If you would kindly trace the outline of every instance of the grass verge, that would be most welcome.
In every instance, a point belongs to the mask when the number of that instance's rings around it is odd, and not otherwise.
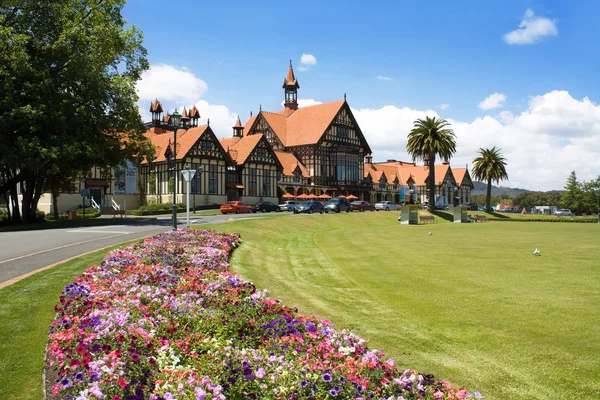
[[[597,318],[600,302],[599,228],[596,224],[521,223],[507,224],[495,222],[472,224],[441,223],[424,226],[408,226],[397,223],[397,212],[325,215],[301,215],[282,218],[237,221],[214,227],[219,230],[242,233],[243,244],[233,255],[232,266],[241,275],[306,314],[316,313],[333,321],[340,328],[348,328],[370,341],[372,346],[383,349],[402,366],[432,373],[457,385],[482,392],[486,399],[596,399],[600,397],[600,384],[597,378],[600,367],[600,325]],[[541,250],[541,258],[531,254],[536,247]]]

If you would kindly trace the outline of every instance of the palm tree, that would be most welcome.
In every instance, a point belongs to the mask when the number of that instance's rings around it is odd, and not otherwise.
[[[480,181],[487,181],[486,206],[485,204],[486,211],[490,211],[491,188],[493,180],[498,184],[501,180],[508,179],[505,158],[501,156],[500,149],[493,148],[487,149],[480,148],[478,152],[479,156],[473,159],[473,174],[476,179]]]
[[[435,159],[438,154],[443,160],[449,160],[456,151],[455,135],[452,129],[449,128],[450,124],[444,119],[432,118],[426,117],[426,120],[419,119],[415,121],[413,128],[408,135],[407,151],[412,157],[414,161],[419,160],[428,161],[429,171],[429,178],[428,208],[430,212],[435,212]]]

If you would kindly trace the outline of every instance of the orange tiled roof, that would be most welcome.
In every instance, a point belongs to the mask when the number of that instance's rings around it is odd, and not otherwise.
[[[251,128],[255,121],[257,116],[256,115],[251,117],[250,117],[246,123],[245,122],[244,128],[244,132],[248,133],[250,128]]]
[[[273,112],[269,112],[261,111],[261,113],[276,134],[280,141],[286,146],[286,137],[287,137],[286,133],[287,131],[286,116],[280,113]]]
[[[156,99],[155,100],[155,101],[151,103],[150,110],[148,111],[153,112],[162,113],[163,111],[161,103]]]
[[[162,162],[166,160],[165,153],[168,147],[172,148],[173,136],[173,132],[159,127],[153,127],[145,133],[145,135],[155,147],[154,162]],[[178,129],[177,134],[177,152],[176,150],[177,159],[182,159],[208,128],[206,125],[195,127],[188,129]]]
[[[293,176],[295,168],[299,166],[303,177],[309,178],[310,176],[308,169],[298,160],[294,154],[288,152],[276,151],[275,153],[279,161],[283,167],[283,171],[284,175],[289,176]]]
[[[469,176],[467,168],[455,168],[457,169],[452,169],[452,172],[458,185],[461,185],[466,176]]]
[[[291,114],[286,120],[286,128],[284,146],[293,146],[310,144],[314,144],[318,142],[337,114],[345,102],[343,99],[335,102],[326,103],[310,106],[300,108]]]
[[[229,152],[232,157],[237,164],[243,164],[252,152],[260,140],[264,136],[261,134],[257,134],[255,135],[246,136],[239,138],[234,138],[224,139],[220,140],[221,145],[227,150],[229,150]]]
[[[234,128],[243,128],[243,127],[240,120],[239,116],[238,115],[236,122],[234,126]]]
[[[163,117],[163,122],[167,122],[168,123],[170,118],[170,114],[167,112]]]
[[[287,75],[284,81],[283,86],[283,87],[288,86],[295,86],[298,88],[300,87],[297,80],[295,78],[294,74],[291,60],[290,59],[290,64],[288,70]]]
[[[181,115],[181,119],[189,119],[188,113],[185,107],[184,107]]]
[[[196,107],[194,106],[190,109],[189,116],[191,118],[200,118],[200,114]]]

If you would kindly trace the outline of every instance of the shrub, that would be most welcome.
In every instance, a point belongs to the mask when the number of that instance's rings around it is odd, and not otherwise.
[[[419,374],[412,370],[400,371],[392,360],[385,360],[383,352],[368,348],[364,340],[348,331],[334,329],[328,321],[305,316],[273,299],[229,270],[228,256],[239,243],[239,237],[203,231],[179,230],[160,235],[124,249],[109,253],[102,264],[90,268],[64,289],[55,308],[56,316],[51,325],[47,350],[49,365],[60,377],[49,389],[52,395],[64,398],[101,398],[110,399],[143,398],[151,399],[264,398],[268,399],[353,398],[458,399],[481,395],[453,388],[449,383],[435,380],[433,376]]]

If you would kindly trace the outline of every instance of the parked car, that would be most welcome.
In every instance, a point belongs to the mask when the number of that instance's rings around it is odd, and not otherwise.
[[[230,201],[220,206],[220,210],[222,214],[233,213],[239,214],[240,213],[250,213],[252,208],[252,206],[244,203],[240,201]]]
[[[397,210],[401,207],[395,203],[390,201],[383,201],[375,204],[375,207],[376,211],[383,210],[388,211],[393,210]]]
[[[299,205],[295,202],[297,201],[284,201],[283,203],[279,205],[280,210],[283,211],[294,211],[292,210],[298,206]]]
[[[462,206],[467,207],[469,211],[477,211],[478,209],[479,208],[477,203],[471,202],[465,202],[460,205]]]
[[[571,211],[570,209],[558,209],[554,214],[554,215],[559,216],[572,216],[574,215]]]
[[[365,211],[375,211],[375,206],[365,201],[355,201],[351,203],[351,211],[357,210],[362,212]]]
[[[252,207],[252,211],[253,213],[260,212],[269,212],[273,211],[280,212],[281,210],[279,206],[270,202],[262,202],[258,203]]]
[[[302,213],[306,213],[310,214],[317,213],[317,212],[323,214],[325,210],[323,204],[317,201],[306,201],[301,203],[298,207],[293,210],[294,214]]]
[[[325,205],[325,211],[328,212],[336,212],[338,213],[342,211],[349,212],[351,211],[351,206],[349,201],[345,198],[341,198],[337,197],[338,198],[333,198],[328,201]]]

